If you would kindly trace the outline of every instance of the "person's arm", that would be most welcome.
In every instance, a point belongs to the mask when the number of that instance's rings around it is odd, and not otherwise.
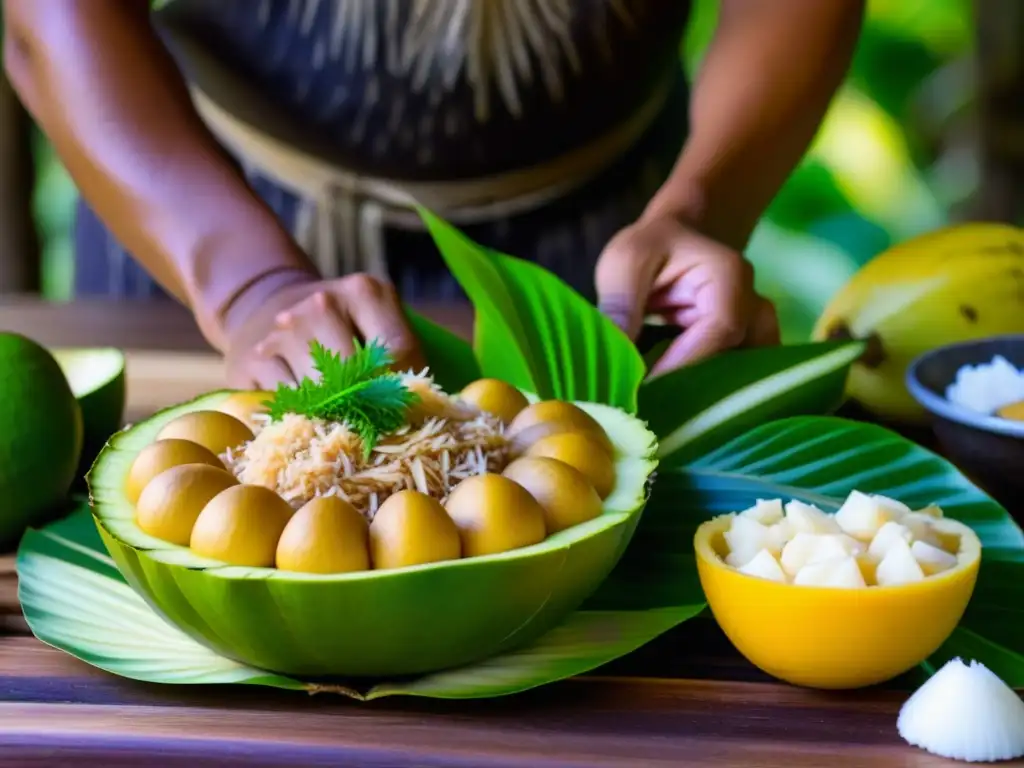
[[[721,0],[719,25],[697,75],[691,101],[691,134],[671,176],[651,202],[644,216],[677,215],[711,238],[741,252],[757,222],[811,142],[835,92],[848,70],[863,21],[866,0]]]
[[[200,121],[181,76],[150,25],[148,0],[4,0],[4,62],[11,83],[52,143],[84,197],[118,239],[167,290],[192,309],[208,341],[223,351],[228,311],[244,315],[265,296],[287,284],[316,278],[315,270],[268,208],[261,202]]]
[[[594,273],[599,307],[632,338],[637,337],[645,317],[653,315],[683,330],[651,369],[655,375],[740,345],[759,346],[779,343],[778,320],[772,303],[756,293],[752,268],[742,254],[756,223],[806,150],[850,64],[863,19],[865,0],[721,0],[719,25],[695,83],[691,100],[690,134],[674,170],[636,222],[620,231],[604,249]]]

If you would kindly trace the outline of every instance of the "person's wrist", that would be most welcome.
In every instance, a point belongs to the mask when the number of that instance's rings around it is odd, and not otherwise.
[[[667,181],[650,200],[640,217],[641,222],[670,218],[695,229],[702,230],[708,207],[708,193],[704,184],[692,179],[680,179],[677,173]]]
[[[242,325],[258,311],[272,305],[281,294],[297,287],[311,284],[320,281],[320,276],[311,269],[293,266],[282,266],[267,271],[240,288],[230,302],[223,306],[219,314],[220,325],[225,342],[233,337]]]
[[[319,275],[309,264],[283,262],[255,264],[226,288],[211,289],[196,298],[193,304],[194,315],[205,337],[218,351],[226,352],[230,341],[240,327],[257,311],[265,307],[280,293],[301,285],[314,283],[320,279]]]

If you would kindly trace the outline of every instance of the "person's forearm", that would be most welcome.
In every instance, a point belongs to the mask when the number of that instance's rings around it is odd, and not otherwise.
[[[194,110],[185,83],[149,23],[147,0],[5,0],[5,64],[12,84],[57,151],[82,194],[120,242],[170,292],[192,308],[210,342],[222,349],[226,313],[248,287],[247,302],[273,282],[293,281],[313,272],[312,266],[213,139]]]
[[[848,69],[863,20],[865,0],[722,0],[719,26],[696,79],[691,101],[690,136],[672,175],[648,206],[646,215],[673,214],[689,221],[706,234],[741,251],[761,216],[809,146],[835,92]]]

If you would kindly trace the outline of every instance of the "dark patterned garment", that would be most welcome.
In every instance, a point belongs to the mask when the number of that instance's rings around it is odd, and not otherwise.
[[[493,214],[453,221],[474,239],[503,252],[538,262],[592,298],[594,261],[612,234],[635,219],[671,170],[686,137],[688,90],[677,56],[690,8],[686,0],[175,0],[155,18],[188,78],[225,110],[257,126],[289,125],[288,144],[349,172],[402,185],[478,181],[546,166],[607,137],[644,110],[651,115],[625,145],[590,163],[578,184],[537,196],[537,202],[504,211],[499,191]],[[76,292],[80,295],[163,297],[163,293],[81,202],[76,227]],[[462,295],[424,231],[383,223],[379,238],[386,273],[406,299],[447,299]],[[284,182],[276,172],[229,145],[256,191],[298,239],[309,208],[321,204]],[[208,89],[210,61],[261,99],[255,108],[229,87]],[[335,274],[345,272],[354,262],[338,252]],[[175,47],[184,38],[192,48]]]

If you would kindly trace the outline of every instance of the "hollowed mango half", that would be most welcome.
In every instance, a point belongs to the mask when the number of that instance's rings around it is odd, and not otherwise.
[[[724,539],[733,515],[722,515],[699,526],[694,541],[699,577],[711,611],[722,630],[741,654],[763,671],[791,684],[824,689],[849,689],[880,683],[906,672],[935,652],[957,627],[976,585],[981,555],[981,542],[969,527],[949,517],[934,521],[934,531],[959,540],[958,563],[952,569],[908,585],[855,588],[808,587],[776,582],[742,573],[723,562],[728,549]]]

